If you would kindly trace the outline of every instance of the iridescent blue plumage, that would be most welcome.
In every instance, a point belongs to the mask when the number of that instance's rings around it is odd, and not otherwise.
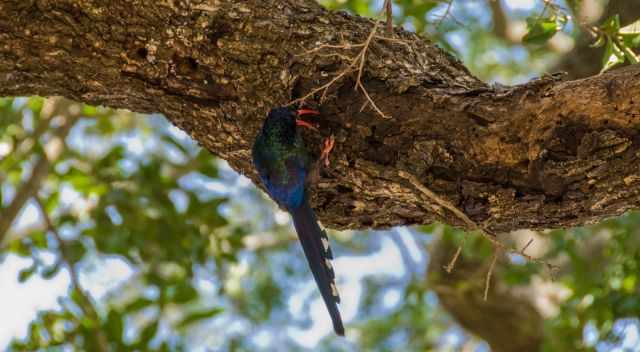
[[[263,183],[271,197],[282,206],[289,210],[300,206],[304,196],[305,180],[312,163],[301,136],[296,131],[296,116],[295,112],[285,108],[278,108],[271,111],[260,133],[256,138],[253,148],[253,160]]]
[[[326,234],[319,226],[314,213],[307,200],[306,189],[307,179],[316,163],[305,147],[302,137],[297,131],[296,112],[286,108],[276,108],[270,112],[264,124],[253,145],[252,153],[254,164],[269,195],[292,215],[294,225],[315,280],[332,319],[335,332],[340,335],[344,335],[344,329],[337,306],[339,298],[334,281],[334,274],[329,260],[333,259]]]

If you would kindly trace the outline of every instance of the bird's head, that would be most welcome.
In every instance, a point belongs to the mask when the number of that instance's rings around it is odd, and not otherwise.
[[[300,117],[306,115],[319,115],[318,111],[307,109],[300,109],[296,110],[285,107],[279,107],[271,110],[268,115],[264,123],[263,129],[268,130],[275,128],[279,129],[283,128],[287,130],[295,131],[296,126],[300,126],[316,130],[318,129],[312,124],[299,118]]]

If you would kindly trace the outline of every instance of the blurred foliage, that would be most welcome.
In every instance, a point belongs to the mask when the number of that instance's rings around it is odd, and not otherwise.
[[[563,256],[569,258],[571,271],[562,276],[561,281],[571,292],[561,307],[560,313],[546,323],[551,337],[546,343],[545,350],[549,351],[568,350],[578,351],[583,350],[590,350],[591,346],[582,340],[583,333],[582,328],[589,325],[592,332],[602,339],[610,343],[619,340],[621,334],[614,329],[619,318],[636,318],[630,321],[631,325],[640,323],[637,319],[640,315],[640,214],[632,213],[616,219],[607,221],[595,226],[564,231],[553,231],[549,234],[554,242],[548,257]],[[593,241],[589,249],[585,251],[585,242]]]
[[[594,44],[594,47],[605,46],[605,54],[603,58],[603,66],[602,71],[605,71],[619,64],[626,62],[633,64],[639,64],[640,60],[633,49],[640,48],[640,20],[623,27],[621,27],[620,20],[618,14],[606,20],[603,25],[594,29],[597,40]]]
[[[395,351],[456,350],[468,347],[486,351],[486,345],[463,330],[447,315],[426,283],[427,247],[434,225],[409,232],[333,233],[339,285],[344,292],[349,340],[339,339],[329,334],[331,328],[314,320],[314,307],[322,306],[303,258],[284,215],[257,190],[159,116],[145,117],[128,112],[71,103],[63,99],[0,98],[0,204],[5,211],[67,122],[74,124],[58,158],[52,159],[36,194],[52,225],[48,227],[41,211],[23,211],[21,217],[32,216],[27,226],[15,221],[1,245],[0,260],[8,261],[20,256],[30,261],[15,278],[26,285],[35,275],[52,281],[76,275],[57,307],[39,312],[23,336],[16,336],[8,350],[157,351],[205,350],[253,351],[260,350],[303,350],[317,344],[303,336],[320,335],[315,351]],[[545,327],[547,351],[609,350],[623,345],[627,327],[640,326],[640,214],[631,214],[590,227],[545,233],[550,242],[546,259],[560,261],[565,268],[554,281],[568,292]],[[493,11],[486,1],[429,1],[393,0],[394,23],[420,33],[461,58],[473,73],[486,80],[514,83],[540,74],[567,52],[554,49],[552,42],[562,35],[571,42],[586,31],[584,24],[573,22],[576,2],[564,4],[541,0],[533,6],[504,10],[512,26],[525,28],[520,39],[514,42],[492,28]],[[624,25],[614,16],[587,27],[595,46],[604,46],[603,71],[623,62],[637,63],[636,48],[640,47],[640,22]],[[548,278],[543,267],[516,261],[499,272],[501,281],[510,286],[529,285],[534,277]],[[322,0],[325,7],[378,17],[383,1]],[[492,248],[474,236],[464,244],[463,257],[489,260]],[[371,263],[391,261],[388,247],[397,251],[401,260],[387,273]],[[127,266],[131,273],[115,278],[104,270],[116,261]],[[464,233],[445,226],[443,238],[461,244]],[[359,263],[359,276],[353,277],[355,270],[340,263]],[[107,293],[93,289],[102,279]],[[406,248],[408,241],[420,252],[414,255]],[[59,118],[76,114],[78,121]],[[21,207],[35,207],[32,199]]]

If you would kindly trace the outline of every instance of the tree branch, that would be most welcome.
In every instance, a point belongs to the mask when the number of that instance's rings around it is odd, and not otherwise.
[[[507,16],[503,7],[502,0],[487,0],[489,6],[491,10],[492,23],[493,27],[493,33],[498,37],[510,42],[516,42],[519,38],[515,38],[511,35],[509,27],[512,25],[509,20]]]
[[[332,166],[312,194],[312,201],[323,224],[335,228],[381,228],[403,224],[423,224],[439,220],[465,228],[465,224],[451,213],[440,214],[422,203],[423,195],[397,174],[401,170],[413,175],[437,195],[463,211],[472,220],[497,233],[522,228],[568,227],[597,221],[640,207],[640,179],[637,167],[640,157],[640,102],[640,67],[566,83],[550,77],[507,89],[490,87],[471,75],[459,61],[414,34],[394,28],[393,40],[371,40],[361,78],[362,86],[381,111],[393,118],[384,120],[373,110],[358,111],[368,98],[352,88],[356,77],[350,73],[330,88],[321,108],[320,129],[337,137]],[[161,112],[211,152],[229,161],[231,166],[257,181],[250,159],[250,146],[268,109],[302,97],[340,73],[344,66],[339,55],[299,55],[324,44],[363,43],[374,26],[372,20],[327,11],[312,0],[185,1],[169,6],[147,0],[136,5],[73,0],[30,2],[11,0],[0,5],[0,95],[63,95],[76,100],[145,112]],[[320,136],[309,136],[308,144],[320,143]]]
[[[38,192],[41,183],[47,175],[49,171],[50,163],[55,161],[62,152],[62,148],[48,148],[44,148],[53,150],[48,157],[44,154],[39,157],[33,167],[30,177],[20,186],[11,202],[2,212],[0,219],[0,249],[4,240],[11,225],[26,202]],[[64,140],[79,116],[79,111],[75,113],[67,112],[71,102],[57,98],[48,102],[47,109],[44,109],[44,121],[48,121],[55,116],[59,114],[65,114],[63,124],[56,130],[48,144],[49,145],[57,144],[64,145]],[[33,143],[38,143],[37,138]],[[49,126],[49,121],[45,123]]]
[[[90,296],[82,287],[79,280],[79,276],[74,263],[70,260],[71,256],[66,242],[61,236],[51,220],[45,206],[40,198],[36,195],[35,200],[45,221],[48,231],[52,233],[58,245],[62,261],[68,269],[72,288],[80,298],[80,308],[87,317],[94,321],[96,325],[93,330],[96,339],[99,352],[106,352],[108,348],[108,341],[100,326],[101,319]]]

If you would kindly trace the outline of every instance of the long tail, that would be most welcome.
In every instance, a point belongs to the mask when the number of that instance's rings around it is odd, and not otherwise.
[[[333,257],[329,244],[328,238],[325,232],[319,226],[313,210],[305,198],[301,207],[291,210],[291,212],[297,233],[312,272],[326,306],[332,319],[334,330],[338,335],[344,336],[344,328],[340,314],[337,305],[340,301],[334,278],[334,272],[330,261]]]

